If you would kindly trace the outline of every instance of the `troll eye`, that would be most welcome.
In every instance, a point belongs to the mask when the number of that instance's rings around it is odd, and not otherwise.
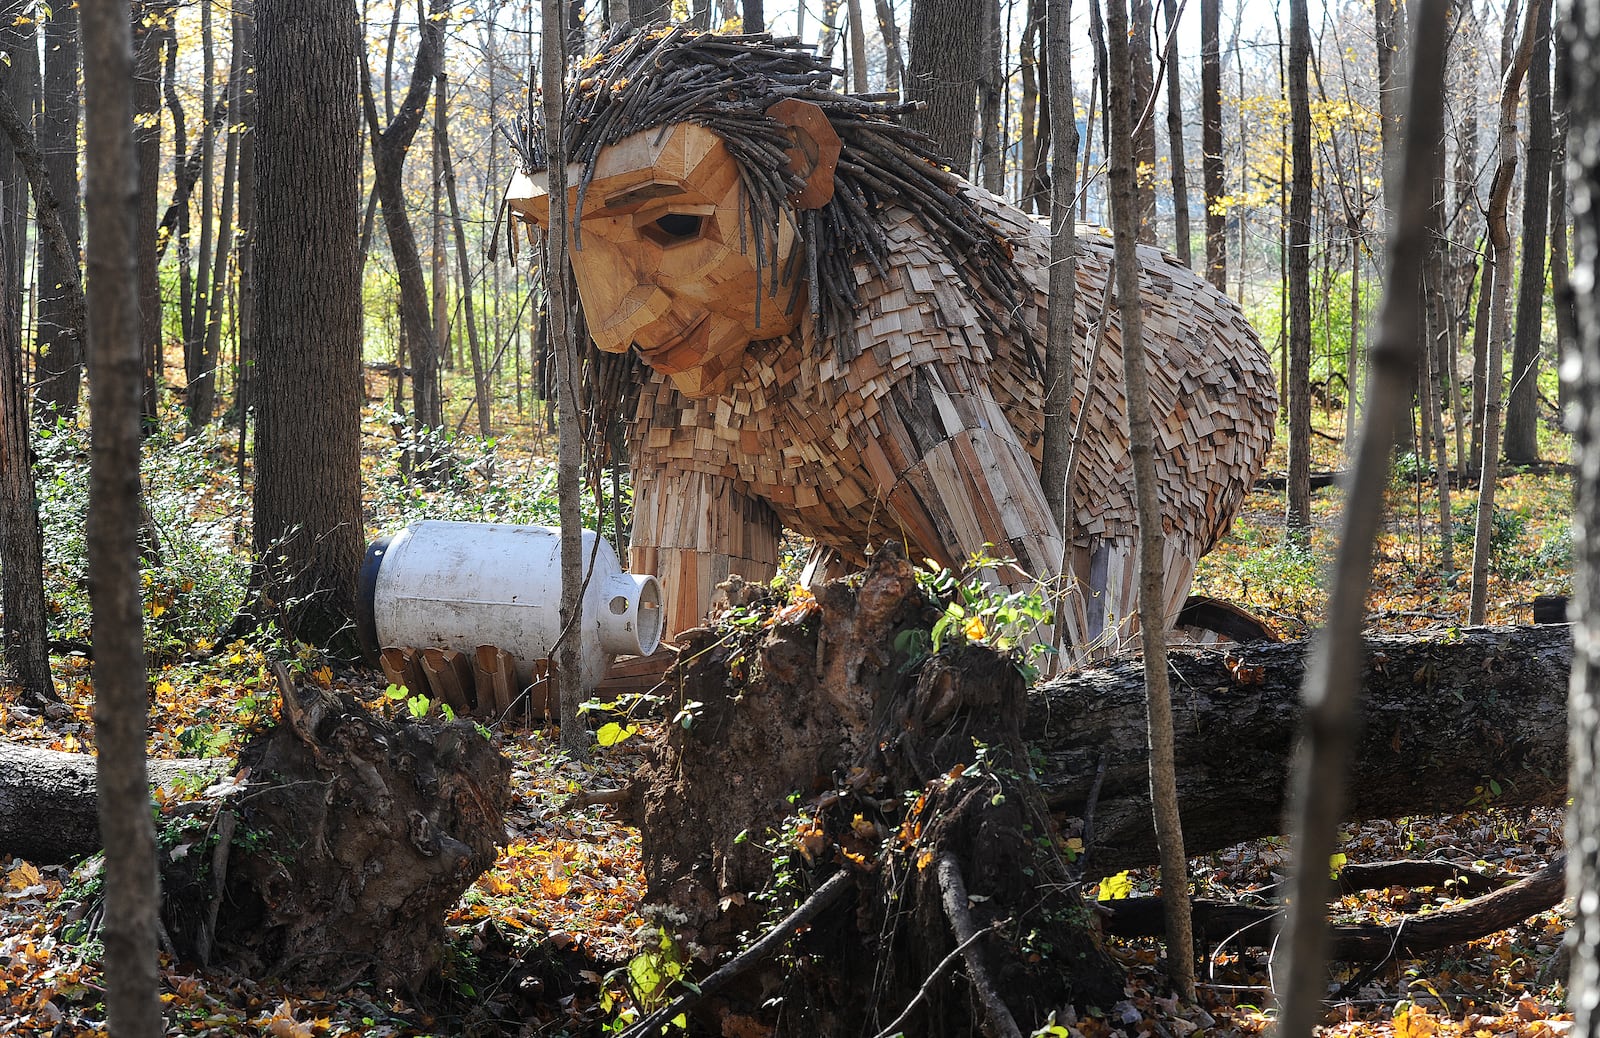
[[[673,241],[682,241],[696,237],[700,234],[704,220],[704,216],[682,213],[667,213],[654,221],[654,225],[666,239]]]

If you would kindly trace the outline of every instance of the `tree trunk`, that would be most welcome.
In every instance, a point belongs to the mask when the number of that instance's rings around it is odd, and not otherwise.
[[[1073,325],[1076,290],[1076,227],[1072,210],[1072,194],[1076,181],[1076,129],[1070,67],[1070,0],[1044,0],[1048,116],[1052,127],[1050,154],[1051,258],[1048,286],[1049,300],[1046,334],[1044,413],[1041,484],[1064,543],[1071,543],[1070,521],[1074,513],[1069,477],[1072,431],[1070,408],[1075,348]]]
[[[1398,415],[1407,412],[1420,355],[1418,331],[1429,213],[1434,196],[1435,151],[1442,136],[1447,0],[1424,0],[1419,6],[1407,116],[1407,139],[1394,195],[1399,204],[1390,231],[1385,295],[1371,352],[1368,404],[1354,456],[1354,468],[1336,557],[1328,579],[1330,589],[1327,624],[1319,635],[1302,687],[1306,710],[1290,790],[1295,862],[1287,889],[1280,899],[1285,909],[1280,942],[1287,958],[1282,985],[1280,1030],[1284,1038],[1310,1038],[1326,994],[1327,906],[1332,893],[1327,864],[1336,847],[1338,823],[1348,809],[1346,788],[1358,748],[1360,679],[1353,664],[1362,657],[1362,632],[1372,572],[1373,553],[1383,517]],[[1305,17],[1304,0],[1296,0],[1294,16],[1298,22]],[[1374,655],[1365,659],[1382,670],[1388,663]]]
[[[12,0],[0,4],[0,49],[6,53],[0,68],[0,86],[28,135],[32,136],[38,88],[36,15],[29,4]],[[5,309],[12,324],[12,337],[19,342],[23,339],[22,300],[29,293],[24,261],[27,240],[28,192],[25,175],[6,144],[0,143],[0,190],[4,197],[3,214],[0,219],[6,283],[13,298]]]
[[[440,16],[448,8],[448,0],[433,0],[430,16],[423,20],[410,85],[398,111],[386,129],[380,127],[369,81],[363,80],[361,96],[371,137],[374,178],[400,286],[401,321],[412,361],[413,421],[424,429],[438,428],[444,423],[438,371],[440,343],[434,337],[421,257],[406,205],[403,181],[405,158],[423,118],[439,63],[443,37],[443,20]]]
[[[764,0],[742,0],[742,31],[748,33],[757,33],[766,31],[764,8]]]
[[[257,8],[255,172],[258,193],[255,268],[259,314],[254,335],[257,373],[253,395],[257,418],[253,548],[261,562],[252,582],[261,593],[259,608],[282,617],[284,629],[305,640],[325,644],[351,626],[356,578],[363,547],[360,488],[361,326],[359,154],[359,33],[354,6],[310,0],[279,0]]]
[[[1287,235],[1288,324],[1287,335],[1287,413],[1288,445],[1287,535],[1302,544],[1309,544],[1312,524],[1309,483],[1311,422],[1310,403],[1311,305],[1310,301],[1312,157],[1308,78],[1311,50],[1309,22],[1304,0],[1290,0],[1290,46],[1287,72],[1292,128],[1292,178]]]
[[[885,91],[898,95],[902,88],[903,74],[903,66],[898,27],[894,9],[889,0],[876,0],[876,13],[885,54]]]
[[[1156,197],[1154,179],[1156,152],[1154,119],[1141,119],[1152,103],[1155,86],[1153,49],[1154,45],[1154,0],[1129,0],[1130,22],[1127,41],[1130,48],[1130,131],[1134,134],[1132,158],[1137,179],[1137,197],[1139,216],[1138,241],[1145,244],[1155,244]]]
[[[1107,98],[1111,125],[1110,184],[1119,318],[1124,342],[1123,369],[1138,531],[1139,626],[1145,682],[1150,787],[1169,942],[1168,975],[1178,995],[1189,1002],[1194,998],[1194,958],[1188,894],[1189,881],[1177,800],[1172,707],[1166,667],[1166,621],[1163,604],[1165,537],[1158,494],[1154,424],[1151,409],[1139,284],[1141,267],[1137,252],[1142,207],[1135,156],[1139,132],[1133,123],[1140,115],[1133,107],[1138,81],[1137,60],[1129,48],[1148,46],[1148,30],[1140,27],[1137,14],[1143,0],[1132,0],[1135,13],[1131,34],[1124,0],[1110,0],[1106,19],[1111,90]]]
[[[982,0],[982,14],[984,21],[981,51],[981,66],[978,87],[979,113],[979,171],[981,183],[985,189],[997,195],[1004,194],[1005,154],[1006,143],[1003,139],[1002,116],[1002,92],[1006,89],[1002,69],[1002,35],[1000,0]]]
[[[1575,1010],[1574,1034],[1588,1038],[1600,1031],[1600,900],[1588,894],[1600,887],[1600,657],[1595,648],[1600,645],[1600,148],[1594,144],[1600,137],[1600,1],[1574,0],[1563,7],[1562,24],[1570,77],[1563,97],[1570,106],[1571,145],[1567,167],[1575,263],[1571,283],[1576,293],[1576,375],[1572,391],[1578,408],[1575,427],[1577,503],[1573,522],[1576,606],[1575,637],[1586,649],[1575,655],[1571,683],[1571,787],[1574,798],[1568,814],[1568,890],[1583,892],[1576,900],[1568,938],[1571,955],[1569,997]]]
[[[906,75],[906,99],[925,103],[925,107],[906,114],[905,123],[932,136],[940,156],[961,175],[968,175],[971,165],[976,87],[981,59],[982,0],[913,0],[910,21],[910,55]]]
[[[1505,417],[1504,458],[1512,464],[1527,464],[1538,460],[1539,371],[1541,366],[1543,315],[1546,298],[1546,264],[1552,146],[1550,57],[1551,25],[1550,2],[1541,2],[1528,74],[1528,121],[1527,164],[1524,176],[1522,227],[1522,246],[1516,318],[1512,354],[1511,381]]]
[[[1402,86],[1396,67],[1400,45],[1396,22],[1399,0],[1374,0],[1374,31],[1380,123],[1380,141],[1382,160],[1382,175],[1381,208],[1377,225],[1386,233],[1391,221],[1394,195],[1398,188],[1398,160],[1401,136],[1398,113]]]
[[[141,513],[140,444],[143,376],[148,375],[140,310],[144,287],[138,276],[155,243],[142,237],[140,218],[151,195],[142,195],[134,137],[135,83],[128,5],[110,0],[81,5],[84,70],[87,236],[88,344],[94,397],[89,512],[86,532],[95,655],[95,733],[100,829],[106,844],[104,940],[108,1029],[126,1038],[154,1038],[164,1032],[158,998],[156,855],[146,767],[147,689],[140,594],[138,527],[128,519]]]
[[[868,92],[868,83],[865,33],[862,0],[847,0],[847,14],[850,36],[850,89],[858,93]]]
[[[1206,238],[1206,277],[1219,292],[1226,292],[1226,215],[1221,209],[1220,201],[1225,192],[1220,91],[1221,68],[1220,55],[1220,0],[1200,0],[1201,44],[1202,169],[1204,188]]]
[[[256,111],[255,69],[256,51],[254,39],[255,13],[253,0],[233,0],[233,45],[244,57],[244,75],[230,85],[234,117],[241,127],[238,160],[238,290],[235,318],[236,351],[235,408],[238,423],[237,478],[240,486],[244,486],[249,418],[254,401],[254,323],[255,303],[254,246],[256,239],[255,171]]]
[[[1165,57],[1167,68],[1167,113],[1168,143],[1175,219],[1174,238],[1176,255],[1187,266],[1192,268],[1193,264],[1190,218],[1184,138],[1184,111],[1177,41],[1174,29],[1179,17],[1176,0],[1163,0],[1164,17],[1171,42]]]
[[[1517,111],[1522,80],[1531,62],[1539,10],[1545,0],[1527,0],[1519,43],[1504,73],[1500,103],[1499,160],[1491,187],[1488,214],[1488,234],[1494,256],[1494,275],[1490,307],[1488,357],[1485,378],[1484,425],[1468,622],[1481,625],[1486,614],[1493,511],[1499,461],[1502,411],[1504,348],[1510,332],[1509,288],[1512,265],[1512,244],[1508,227],[1509,200],[1517,163]],[[1508,10],[1506,38],[1510,42],[1516,24]]]
[[[54,250],[42,241],[39,259],[38,362],[35,374],[37,399],[42,416],[51,409],[63,417],[73,418],[77,411],[84,357],[81,288],[75,301],[68,282],[80,282],[77,260],[81,235],[77,134],[79,110],[78,79],[78,12],[76,4],[52,4],[44,29],[43,109],[39,123],[39,145],[44,157],[47,178],[70,246],[71,270],[63,269]],[[77,321],[71,316],[76,307]]]
[[[58,699],[51,676],[47,640],[47,614],[43,586],[43,534],[38,514],[26,379],[18,323],[11,312],[16,298],[0,270],[0,558],[0,623],[3,627],[3,656],[0,660],[0,680],[20,686],[24,701],[37,706]]]
[[[1568,104],[1569,54],[1565,38],[1557,34],[1553,40],[1555,45],[1553,107],[1553,150],[1550,180],[1550,289],[1557,333],[1558,371],[1565,371],[1558,359],[1575,353],[1577,338],[1575,300],[1569,278],[1568,219],[1566,166],[1569,115]],[[1564,418],[1569,412],[1571,380],[1563,373],[1559,380],[1558,409]]]
[[[579,410],[580,363],[573,284],[567,250],[570,236],[566,206],[552,205],[543,266],[549,343],[557,371],[557,404],[559,412],[558,479],[561,585],[559,612],[564,630],[575,628],[581,615],[583,571],[580,470],[582,450]],[[562,77],[567,63],[558,31],[544,34],[541,70],[551,198],[566,198],[566,152]],[[569,754],[581,758],[588,755],[590,736],[577,711],[584,693],[580,683],[579,638],[563,639],[557,664],[561,745]],[[542,11],[547,27],[559,24],[560,8],[555,0],[542,0]]]
[[[487,439],[491,434],[491,417],[489,393],[489,372],[485,370],[473,300],[469,252],[458,199],[456,178],[449,145],[448,124],[445,115],[446,75],[441,72],[438,78],[438,90],[436,96],[438,147],[442,162],[442,176],[449,207],[459,271],[461,299],[468,340],[480,434]]]
[[[139,167],[138,236],[137,240],[140,334],[145,367],[140,409],[147,428],[153,428],[159,417],[158,384],[166,377],[162,333],[162,304],[158,270],[157,237],[161,167],[160,130],[162,47],[166,34],[166,21],[171,13],[171,0],[141,0],[133,5],[133,36],[135,51],[133,98],[135,117],[134,131]]]
[[[1042,184],[1048,181],[1041,166],[1047,148],[1046,139],[1050,122],[1040,103],[1048,104],[1048,87],[1041,88],[1040,75],[1048,74],[1045,64],[1040,61],[1038,42],[1044,30],[1044,0],[1027,0],[1027,11],[1019,44],[1019,70],[1021,86],[1019,121],[1020,171],[1019,206],[1026,212],[1048,215],[1049,210],[1042,197]]]

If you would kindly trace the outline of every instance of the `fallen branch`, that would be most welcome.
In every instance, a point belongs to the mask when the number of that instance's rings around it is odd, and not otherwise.
[[[1564,895],[1564,856],[1559,856],[1542,869],[1496,891],[1465,902],[1420,915],[1408,916],[1392,925],[1369,923],[1333,925],[1330,957],[1349,962],[1384,962],[1396,956],[1410,957],[1480,938],[1507,928],[1558,904]],[[1201,898],[1192,902],[1196,932],[1246,939],[1247,944],[1268,946],[1276,935],[1280,908],[1272,905],[1251,905]],[[1161,937],[1165,930],[1160,898],[1138,898],[1100,904],[1107,914],[1103,922],[1104,933],[1120,937]]]
[[[980,951],[975,946],[977,936],[982,932],[974,925],[969,908],[968,895],[959,864],[953,855],[945,852],[938,860],[938,877],[945,913],[958,944],[967,970],[968,980],[977,994],[984,1010],[984,1032],[991,1038],[1021,1038],[1021,1032],[1012,1014],[998,994],[982,961]]]
[[[832,876],[789,915],[755,942],[697,985],[668,1004],[644,1017],[623,1033],[622,1038],[647,1038],[662,1033],[671,1021],[705,998],[719,991],[745,972],[769,958],[843,895],[852,882],[852,872],[842,869]]]
[[[917,1006],[927,1001],[932,987],[954,964],[958,959],[963,958],[968,948],[981,938],[1009,924],[1011,919],[1001,919],[975,932],[960,943],[940,961],[928,975],[917,992],[897,1017],[877,1034],[874,1038],[890,1038],[894,1035],[902,1032],[907,1021]]]

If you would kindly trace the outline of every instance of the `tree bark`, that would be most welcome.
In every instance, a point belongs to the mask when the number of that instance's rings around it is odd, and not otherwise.
[[[354,6],[317,0],[281,0],[257,8],[256,180],[258,213],[255,270],[259,314],[255,335],[256,480],[253,500],[258,610],[281,617],[286,630],[310,642],[326,644],[350,628],[363,541],[360,489],[361,327],[359,152],[359,33]]]
[[[1130,22],[1126,41],[1130,49],[1130,129],[1133,133],[1132,156],[1137,183],[1137,197],[1139,216],[1138,241],[1145,244],[1155,244],[1156,197],[1154,179],[1156,152],[1154,119],[1140,119],[1151,103],[1155,88],[1153,0],[1129,0]]]
[[[1570,689],[1572,802],[1567,819],[1568,890],[1579,891],[1567,937],[1571,958],[1568,995],[1575,1011],[1574,1034],[1588,1038],[1600,1031],[1600,900],[1588,893],[1600,888],[1600,1],[1567,0],[1561,15],[1569,78],[1563,98],[1569,104],[1570,132],[1567,171],[1575,262],[1572,273],[1577,328],[1574,397],[1578,408],[1575,427],[1577,503],[1573,520],[1576,606],[1575,640],[1583,649],[1574,656]]]
[[[1002,93],[1006,88],[1002,70],[1002,36],[1000,0],[982,0],[983,33],[981,51],[981,66],[978,84],[979,118],[978,132],[980,181],[985,189],[997,195],[1004,194],[1005,156],[1006,143],[1002,139]]]
[[[1123,370],[1138,529],[1139,624],[1145,682],[1150,794],[1161,864],[1160,871],[1169,944],[1168,975],[1179,996],[1190,1002],[1194,997],[1194,969],[1184,834],[1180,823],[1174,758],[1174,731],[1170,688],[1167,680],[1165,623],[1163,604],[1165,538],[1158,495],[1154,425],[1151,411],[1139,284],[1141,268],[1137,253],[1143,207],[1136,158],[1141,131],[1135,126],[1139,78],[1138,57],[1129,50],[1149,47],[1148,25],[1140,26],[1137,11],[1150,8],[1146,0],[1132,0],[1134,15],[1131,31],[1124,0],[1110,0],[1106,17],[1111,85],[1107,106],[1111,121],[1110,185],[1119,318],[1124,341]],[[1153,84],[1147,84],[1146,98],[1153,92]]]
[[[1491,290],[1481,463],[1469,606],[1469,623],[1481,624],[1486,615],[1493,511],[1500,454],[1504,349],[1510,334],[1509,290],[1512,265],[1512,245],[1508,225],[1508,206],[1517,163],[1517,110],[1522,81],[1531,61],[1539,11],[1547,0],[1527,0],[1519,42],[1504,71],[1500,101],[1499,159],[1491,189],[1487,216],[1488,234],[1494,257],[1494,274]],[[1506,43],[1512,40],[1516,22],[1507,18]]]
[[[58,206],[59,220],[68,238],[70,265],[64,269],[54,250],[42,244],[39,259],[38,364],[35,372],[37,401],[42,416],[49,409],[68,419],[77,413],[84,357],[81,284],[75,299],[68,285],[80,281],[78,259],[81,226],[77,134],[79,118],[78,70],[79,58],[77,4],[53,4],[44,26],[43,104],[37,139],[44,158],[47,180]]]
[[[15,299],[4,272],[0,269],[0,558],[0,623],[3,627],[3,656],[0,660],[0,680],[19,685],[25,701],[38,705],[57,699],[50,668],[47,640],[47,616],[43,585],[43,534],[38,515],[27,386],[19,328],[12,312]]]
[[[145,366],[140,409],[147,428],[153,427],[159,417],[158,385],[165,377],[157,246],[156,242],[161,169],[160,132],[162,45],[166,36],[166,21],[171,14],[172,0],[141,0],[133,5],[135,59],[133,89],[134,131],[139,167],[138,237],[135,243],[138,259],[140,336]]]
[[[976,90],[981,54],[982,0],[913,0],[909,32],[910,52],[905,84],[907,100],[924,102],[925,107],[907,114],[905,123],[933,137],[939,154],[956,172],[967,176],[971,167]]]
[[[1174,233],[1175,253],[1185,266],[1193,266],[1187,175],[1184,140],[1184,112],[1177,40],[1173,30],[1179,17],[1176,0],[1163,0],[1163,7],[1170,44],[1165,57],[1167,68],[1167,113],[1168,143],[1175,219]]]
[[[1204,186],[1206,240],[1206,277],[1219,292],[1226,292],[1226,214],[1220,210],[1220,201],[1225,192],[1220,91],[1221,66],[1220,57],[1220,0],[1200,0],[1201,44],[1202,171]]]
[[[0,65],[0,87],[30,137],[33,133],[34,111],[38,88],[36,16],[30,5],[19,0],[7,0],[0,4],[0,48],[5,54],[4,63]],[[0,217],[0,253],[4,256],[6,282],[13,297],[5,310],[12,324],[11,334],[19,343],[22,338],[22,300],[28,293],[24,260],[27,238],[28,194],[25,176],[7,144],[0,143],[0,190],[4,199],[3,213]]]
[[[403,184],[404,165],[407,153],[424,116],[443,45],[443,19],[438,16],[448,9],[449,0],[432,0],[430,16],[422,21],[412,76],[406,96],[386,129],[380,127],[370,84],[364,77],[360,93],[370,134],[375,181],[399,281],[401,318],[413,368],[413,420],[422,428],[437,428],[443,424],[438,368],[440,343],[435,340],[420,253],[407,209]]]
[[[1528,140],[1523,192],[1522,243],[1517,309],[1512,352],[1511,379],[1505,416],[1504,458],[1513,465],[1538,461],[1539,370],[1541,366],[1543,315],[1546,293],[1547,230],[1550,213],[1550,181],[1553,146],[1550,64],[1551,22],[1550,2],[1542,2],[1534,30],[1533,52],[1527,76]]]
[[[901,91],[903,78],[903,62],[900,45],[899,32],[894,9],[889,0],[876,0],[876,13],[885,54],[885,90],[896,95]]]
[[[480,435],[487,437],[491,435],[491,415],[488,383],[490,374],[485,368],[481,350],[479,329],[474,307],[470,259],[458,198],[456,178],[449,145],[448,124],[445,115],[446,76],[441,72],[439,76],[436,104],[439,114],[437,123],[438,147],[442,162],[442,179],[448,201],[459,272],[461,299],[469,346]]]
[[[1050,154],[1051,258],[1048,287],[1050,307],[1047,319],[1041,484],[1064,543],[1071,543],[1070,521],[1074,511],[1070,498],[1069,469],[1072,444],[1070,402],[1072,393],[1074,349],[1073,319],[1076,291],[1076,226],[1072,210],[1072,195],[1076,182],[1077,143],[1070,69],[1070,0],[1043,0],[1048,114],[1052,128]]]
[[[158,906],[154,830],[149,808],[146,757],[147,690],[140,595],[138,527],[128,519],[141,513],[140,440],[145,338],[139,311],[144,287],[138,276],[146,258],[139,217],[149,196],[142,193],[134,137],[134,64],[128,5],[114,0],[97,0],[80,5],[84,66],[87,230],[88,343],[94,396],[89,516],[86,531],[96,666],[95,711],[100,830],[106,841],[104,946],[109,1030],[128,1038],[154,1038],[164,1032],[158,1000],[157,921]]]
[[[1288,93],[1292,126],[1292,180],[1287,233],[1288,329],[1287,401],[1288,457],[1287,534],[1302,544],[1309,544],[1312,524],[1309,483],[1311,422],[1310,405],[1311,306],[1310,300],[1312,156],[1308,77],[1311,52],[1310,29],[1305,0],[1290,0],[1290,44],[1288,66]]]
[[[1460,636],[1412,635],[1368,639],[1361,678],[1364,724],[1353,758],[1348,818],[1357,819],[1448,813],[1488,804],[1512,809],[1561,803],[1566,794],[1567,723],[1565,677],[1574,657],[1571,634],[1564,626],[1471,629]],[[1188,852],[1201,856],[1242,841],[1282,833],[1287,772],[1303,707],[1299,698],[1309,644],[1288,641],[1169,651],[1169,678],[1178,691],[1176,757]],[[1138,659],[1123,659],[1038,685],[1028,696],[1023,722],[1041,789],[1072,826],[1094,806],[1086,869],[1094,877],[1157,863],[1150,808],[1142,665]],[[0,851],[37,861],[61,861],[97,850],[92,757],[0,742]],[[228,767],[222,758],[151,763],[152,781],[165,787],[184,774],[210,775]],[[1486,788],[1489,778],[1501,785],[1497,796]]]

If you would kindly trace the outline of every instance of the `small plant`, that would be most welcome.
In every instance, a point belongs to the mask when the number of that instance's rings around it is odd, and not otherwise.
[[[1036,589],[1010,590],[995,585],[994,572],[1004,567],[1014,565],[1015,561],[974,553],[959,576],[929,559],[917,572],[918,583],[929,596],[944,605],[944,611],[927,632],[915,629],[901,633],[895,647],[910,657],[907,666],[913,666],[929,653],[937,654],[946,648],[979,643],[1008,656],[1029,682],[1039,675],[1038,658],[1050,649],[1040,631],[1052,621],[1052,612],[1045,595]]]

